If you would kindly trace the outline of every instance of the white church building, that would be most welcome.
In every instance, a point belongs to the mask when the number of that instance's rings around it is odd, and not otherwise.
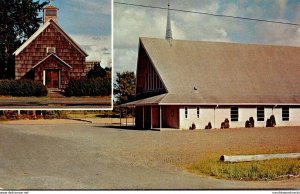
[[[300,47],[281,46],[246,44],[180,40],[172,39],[170,22],[168,13],[167,31],[166,39],[150,38],[140,38],[137,65],[136,97],[132,101],[122,105],[124,107],[135,107],[135,121],[136,127],[141,129],[160,128],[189,129],[194,123],[197,129],[204,129],[209,121],[213,128],[219,128],[227,117],[230,122],[230,128],[245,127],[245,122],[252,116],[255,122],[255,127],[266,127],[266,121],[271,115],[275,116],[277,126],[300,126]]]

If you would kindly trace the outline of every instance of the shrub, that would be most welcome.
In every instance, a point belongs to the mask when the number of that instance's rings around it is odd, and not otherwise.
[[[189,129],[192,130],[196,129],[196,126],[193,122]]]
[[[255,125],[254,126],[255,121],[254,121],[253,117],[251,117],[249,118],[250,126],[252,129]]]
[[[65,90],[65,95],[68,96],[107,96],[111,94],[111,79],[107,77],[103,78],[95,78],[87,79],[75,80],[73,79],[69,81]]]
[[[248,119],[245,123],[245,128],[253,128],[254,126],[254,121],[253,117],[250,117],[249,120]]]
[[[267,119],[266,123],[266,127],[275,127],[276,125],[275,116],[273,115],[271,115],[269,119]]]
[[[67,115],[65,111],[53,110],[55,111],[43,111],[43,117],[46,119],[62,119],[67,118]]]
[[[212,129],[211,121],[210,123],[209,121],[208,125],[205,126],[205,129]]]
[[[25,97],[30,96],[35,96],[39,97],[42,96],[46,96],[48,92],[46,87],[40,82],[36,82],[31,80],[23,79],[21,80],[0,80],[0,95],[9,96]]]
[[[251,125],[249,120],[248,119],[245,123],[245,128],[250,128],[251,126],[249,125]]]
[[[276,116],[272,115],[270,117],[272,127],[275,127],[276,126],[276,122],[275,117]]]
[[[221,123],[221,129],[228,128],[230,127],[229,123],[229,119],[227,118],[225,118],[224,122]]]
[[[266,127],[273,127],[271,123],[271,120],[269,119],[267,119],[266,123]]]

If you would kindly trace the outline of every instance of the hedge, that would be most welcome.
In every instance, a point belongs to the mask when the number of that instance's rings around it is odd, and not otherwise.
[[[111,78],[107,77],[103,77],[105,78],[97,78],[83,79],[77,80],[71,79],[68,83],[66,88],[65,89],[65,96],[107,96],[111,94]]]
[[[7,96],[25,97],[32,96],[40,97],[41,96],[47,96],[48,90],[47,92],[47,88],[40,82],[36,82],[31,80],[24,79],[20,79],[22,80],[0,80],[0,95]]]

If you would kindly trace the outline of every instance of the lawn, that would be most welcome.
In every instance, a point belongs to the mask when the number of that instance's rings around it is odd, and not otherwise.
[[[234,163],[226,163],[213,159],[206,159],[190,165],[184,167],[189,171],[197,174],[213,176],[213,177],[220,178],[239,180],[253,181],[260,180],[269,180],[284,179],[297,176],[300,174],[300,159],[276,159],[261,161],[246,162]]]
[[[230,129],[207,130],[188,132],[198,136],[198,141],[202,141],[202,147],[201,149],[197,142],[191,141],[191,149],[195,154],[188,159],[182,159],[172,162],[176,165],[183,169],[196,174],[215,177],[216,178],[234,180],[260,181],[263,180],[278,180],[291,178],[300,176],[300,159],[276,159],[260,161],[233,163],[224,163],[219,160],[221,155],[239,155],[260,154],[293,153],[300,152],[300,147],[299,143],[300,137],[300,127],[276,127],[276,128]]]

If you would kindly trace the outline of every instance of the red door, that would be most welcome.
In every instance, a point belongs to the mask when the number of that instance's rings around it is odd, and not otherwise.
[[[46,70],[46,84],[47,88],[59,88],[59,70]]]

